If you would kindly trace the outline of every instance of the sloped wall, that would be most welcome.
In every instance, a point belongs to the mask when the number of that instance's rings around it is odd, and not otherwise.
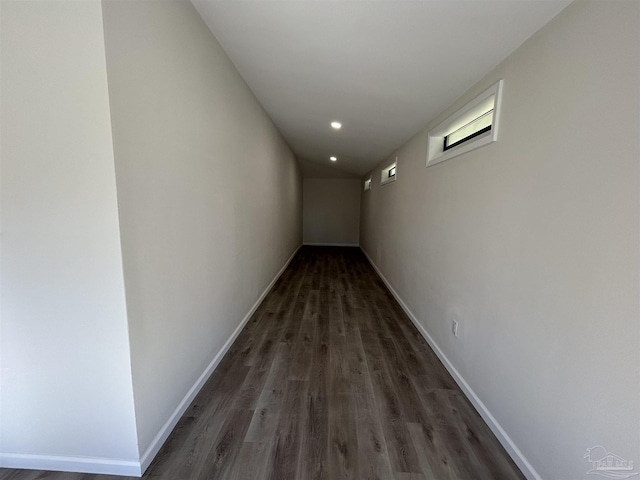
[[[191,3],[183,1],[104,1],[103,6],[107,62],[130,335],[136,415],[140,448],[145,464],[167,431],[167,423],[268,285],[301,242],[301,177],[295,157]]]

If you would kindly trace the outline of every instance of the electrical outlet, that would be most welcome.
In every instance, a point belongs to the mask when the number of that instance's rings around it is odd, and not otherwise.
[[[455,337],[458,337],[459,331],[459,323],[455,319],[453,320],[452,321],[452,332]]]

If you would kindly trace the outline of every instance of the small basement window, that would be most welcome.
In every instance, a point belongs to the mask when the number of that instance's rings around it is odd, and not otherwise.
[[[381,174],[381,185],[392,182],[396,180],[397,162],[397,156],[396,161],[385,168],[382,169]]]
[[[446,151],[478,136],[492,129],[493,113],[493,108],[470,122],[445,136],[443,150]]]
[[[495,84],[430,131],[428,135],[427,158],[427,167],[496,141],[498,137],[498,128],[502,88],[503,81],[501,80]]]
[[[364,190],[366,191],[371,190],[372,185],[372,181],[371,177],[364,181]]]

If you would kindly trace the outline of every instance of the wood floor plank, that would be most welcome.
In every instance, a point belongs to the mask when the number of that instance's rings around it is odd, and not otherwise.
[[[369,480],[383,480],[393,477],[386,442],[379,417],[376,403],[373,394],[361,394],[355,396],[357,402],[356,406],[357,412],[356,428],[358,444],[359,478]]]
[[[300,452],[302,429],[304,418],[307,412],[306,407],[307,394],[309,385],[307,381],[288,380],[285,398],[273,441],[272,459],[273,460],[269,478],[275,480],[296,477]]]
[[[272,437],[275,432],[282,407],[289,373],[289,360],[290,346],[281,342],[278,347],[278,351],[273,361],[269,374],[257,403],[256,408],[247,433],[245,440],[250,442],[265,441]]]
[[[329,410],[328,416],[329,420],[328,434],[329,438],[328,461],[330,478],[353,479],[359,478],[357,426],[356,424],[357,416],[355,400],[350,393],[336,393],[330,395],[328,400]]]
[[[425,476],[422,474],[410,473],[396,472],[394,476],[394,480],[427,480]]]
[[[452,462],[450,453],[435,446],[433,438],[433,429],[427,428],[422,424],[408,423],[408,429],[416,450],[420,453],[418,457],[421,465],[422,471],[428,479],[439,480],[451,480],[457,478],[452,466]]]
[[[197,470],[191,472],[187,475],[183,474],[176,478],[224,478],[231,467],[236,457],[238,456],[242,442],[252,417],[252,411],[244,409],[234,409],[227,417],[214,443],[207,456],[207,461]]]
[[[316,289],[308,292],[306,300],[304,312],[302,316],[300,330],[294,346],[294,352],[293,356],[296,361],[292,362],[289,379],[292,380],[309,380],[311,373],[314,348],[317,331],[317,322],[319,299],[319,293]]]
[[[304,419],[302,431],[299,460],[297,472],[297,478],[304,480],[316,480],[329,478],[328,467],[328,447],[329,439],[328,426],[329,422],[327,414],[328,410],[326,396],[310,394],[307,399],[307,413]]]
[[[244,480],[251,479],[262,480],[267,478],[271,468],[268,463],[272,446],[272,439],[264,442],[243,442],[238,455],[227,476],[229,480]]]
[[[401,401],[394,387],[386,366],[384,355],[380,346],[379,338],[370,332],[362,332],[362,339],[374,390],[376,402],[393,470],[399,472],[419,473],[421,471],[415,449],[410,439],[406,426],[406,419],[403,415]]]
[[[318,247],[302,247],[248,322],[177,425],[143,477],[148,480],[338,480],[345,479],[390,480],[521,480],[525,479],[384,284],[358,248]],[[0,480],[127,480],[131,478],[59,472],[0,469]]]

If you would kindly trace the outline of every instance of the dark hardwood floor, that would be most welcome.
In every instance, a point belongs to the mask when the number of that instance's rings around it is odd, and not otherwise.
[[[303,247],[258,309],[168,439],[143,478],[172,480],[183,479],[320,479],[469,480],[525,479],[399,306],[358,248]],[[123,477],[20,470],[0,470],[1,480],[105,480]]]

